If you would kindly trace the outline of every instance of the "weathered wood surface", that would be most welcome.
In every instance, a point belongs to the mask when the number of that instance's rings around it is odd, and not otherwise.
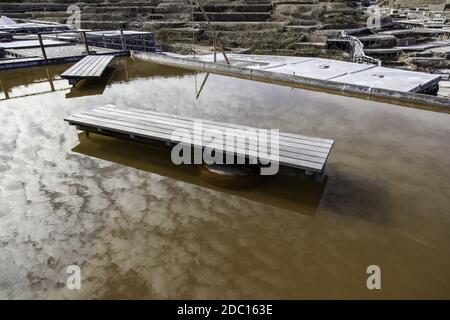
[[[111,61],[115,57],[112,55],[89,55],[84,58],[60,75],[62,78],[71,79],[82,79],[97,78],[101,77],[106,68]]]
[[[279,159],[274,159],[269,150],[268,154],[262,157],[258,152],[258,143],[266,143],[270,147],[270,137],[260,135],[253,137],[246,134],[246,130],[255,130],[255,128],[206,120],[197,119],[132,108],[128,109],[119,108],[113,105],[107,105],[85,112],[70,116],[65,119],[69,124],[84,128],[88,128],[100,134],[110,132],[125,134],[131,139],[140,138],[150,142],[155,140],[174,143],[183,142],[183,137],[193,138],[194,124],[201,123],[203,136],[212,136],[219,132],[225,137],[227,130],[232,129],[234,133],[246,140],[237,140],[236,148],[230,148],[225,144],[214,149],[242,157],[271,160],[278,160],[281,166],[286,166],[305,170],[309,172],[323,173],[328,158],[334,143],[333,140],[310,137],[291,133],[279,132]],[[203,148],[210,146],[211,140],[206,139],[196,140],[192,138],[190,145]],[[176,129],[178,134],[182,130],[189,133],[184,136],[182,132],[177,142],[173,134]]]

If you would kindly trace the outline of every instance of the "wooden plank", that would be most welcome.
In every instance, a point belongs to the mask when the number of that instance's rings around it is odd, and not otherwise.
[[[163,133],[171,136],[177,128],[176,127],[159,125],[160,126],[155,126],[148,123],[144,123],[123,121],[124,120],[113,116],[105,116],[99,115],[94,112],[87,112],[80,115],[80,117],[89,116],[96,117],[100,120],[105,122],[123,125],[124,126],[128,126],[132,128],[139,128],[139,129]],[[317,157],[313,155],[304,153],[293,152],[289,150],[283,148],[279,148],[279,154],[284,157],[308,161],[321,164],[325,164],[325,157]],[[245,143],[237,142],[236,141],[236,145],[242,148],[246,148],[253,151],[258,152],[258,143],[248,143],[248,141],[243,142]],[[206,145],[212,141],[205,141]],[[193,134],[192,130],[188,130]],[[203,130],[204,134],[207,131]],[[224,130],[222,133],[225,134]]]
[[[180,121],[184,122],[189,121],[191,122],[200,121],[202,122],[204,126],[210,126],[215,127],[219,126],[232,129],[246,130],[257,129],[252,127],[235,125],[212,121],[206,120],[202,120],[193,118],[168,115],[162,113],[158,113],[145,110],[142,110],[142,112],[138,112],[134,111],[136,109],[130,109],[124,110],[113,107],[107,106],[96,108],[99,110],[103,110],[114,111],[126,114],[134,115],[145,118],[157,118],[162,119],[166,118],[170,119],[174,121]],[[333,145],[334,141],[332,140],[316,138],[293,134],[288,134],[280,131],[280,141],[296,143],[303,144],[326,149],[325,152]],[[320,149],[316,149],[316,150],[320,152]]]
[[[190,138],[194,128],[194,121],[202,121],[203,132],[207,133],[214,129],[225,134],[229,128],[244,130],[257,128],[226,124],[218,122],[164,114],[145,110],[129,109],[122,109],[109,105],[65,119],[72,124],[86,125],[96,128],[101,128],[124,133],[149,139],[168,141],[172,142],[173,132],[178,129],[183,129],[191,133]],[[279,157],[280,164],[317,172],[322,172],[334,142],[333,140],[309,137],[293,134],[280,133],[279,152]],[[216,150],[221,150],[225,153],[233,153],[241,157],[247,155],[253,156],[257,159],[260,155],[258,151],[258,141],[270,143],[267,138],[263,137],[250,138],[244,135],[245,140],[236,142],[237,150],[231,149],[227,146],[217,147]],[[193,144],[199,147],[206,147],[213,141],[194,141]],[[266,155],[266,160],[270,160],[271,155]],[[213,131],[212,137],[218,131]]]
[[[143,110],[131,108],[130,109],[126,109],[126,111],[132,111],[147,115],[147,114],[160,116],[164,116],[170,118],[177,119],[181,119],[193,121],[200,121],[200,120],[204,123],[210,124],[221,125],[229,128],[246,130],[249,129],[256,129],[252,127],[233,124],[226,123],[215,121],[208,120],[204,120],[188,117],[174,115],[162,113],[149,111],[150,110]],[[289,137],[296,139],[303,139],[312,141],[316,141],[323,144],[328,146],[333,145],[334,141],[329,139],[325,139],[306,136],[303,135],[280,132],[281,137],[285,137],[285,138],[289,139]],[[105,108],[118,109],[115,105],[107,105],[98,108]]]
[[[163,123],[168,122],[175,126],[192,127],[195,122],[189,120],[185,121],[178,119],[167,118],[164,116],[159,117],[157,116],[141,115],[134,113],[128,114],[126,110],[110,110],[101,108],[97,108],[92,111],[99,112],[109,112],[117,114],[119,116],[128,116],[135,119],[143,119],[147,121],[159,122]],[[294,147],[300,145],[305,145],[315,147],[310,150],[315,150],[319,152],[327,152],[330,146],[323,146],[319,145],[314,141],[312,142],[303,138],[299,139],[287,138],[283,138],[281,131],[280,133],[280,143],[285,144],[283,145]],[[230,128],[222,125],[221,124],[217,125],[212,122],[210,124],[205,121],[202,121],[202,127],[212,129],[217,129],[222,130],[233,129],[232,132],[236,132],[238,134],[242,132],[240,135],[244,134],[246,130]],[[258,128],[245,127],[247,129],[251,129],[254,131]]]
[[[117,112],[107,111],[98,108],[86,113],[90,115],[99,116],[110,119],[119,119],[126,122],[146,125],[150,127],[166,128],[172,131],[179,129],[185,129],[191,131],[194,129],[194,123],[181,123],[156,119],[146,119],[145,117],[133,116],[127,116],[125,119],[123,114]],[[311,157],[311,159],[309,160],[323,163],[329,153],[329,148],[320,148],[320,149],[306,145],[285,142],[280,140],[279,143],[279,149],[294,154]],[[267,145],[270,145],[270,140],[265,137],[247,137],[244,133],[234,132],[237,136],[253,142],[256,144],[259,142],[267,143]],[[226,128],[223,127],[203,125],[204,130],[219,130],[224,134],[226,134]]]
[[[85,75],[83,76],[90,77],[91,77],[95,75],[98,70],[102,72],[104,70],[101,68],[104,59],[97,59],[90,69],[91,70],[86,70]]]
[[[88,56],[84,58],[67,70],[61,75],[62,77],[67,76],[72,76],[75,74],[79,73],[81,69],[83,69],[89,63],[92,58],[92,56]]]
[[[89,77],[89,74],[92,69],[96,68],[102,58],[100,57],[95,56],[90,62],[88,66],[85,68],[84,68],[82,72],[80,72],[79,76],[85,78],[85,77]]]
[[[90,57],[84,58],[86,59],[83,64],[82,62],[79,67],[80,68],[75,69],[69,76],[75,77],[79,75],[83,74],[84,70],[90,67],[91,61],[95,58],[88,56]]]
[[[104,56],[106,57],[101,60],[100,60],[96,68],[91,71],[88,75],[88,76],[93,77],[100,77],[103,73],[108,64],[110,63],[113,58],[112,56]]]
[[[86,78],[97,78],[101,76],[108,65],[115,56],[109,55],[90,55],[92,56],[87,56],[81,60],[76,64],[61,74],[61,77],[66,78],[77,78],[81,79]]]
[[[68,70],[71,70],[71,73],[76,73],[80,69],[89,63],[93,58],[93,56],[88,56],[84,58],[77,63],[70,69]]]
[[[89,62],[92,58],[91,56],[88,56],[79,61],[63,73],[62,75],[70,74],[74,74],[75,73]]]
[[[132,108],[127,108],[126,111],[133,111],[139,114],[147,114],[163,116],[170,118],[187,120],[196,121],[201,121],[204,123],[210,123],[227,127],[231,128],[247,130],[245,129],[256,129],[253,127],[245,126],[241,125],[225,123],[217,121],[206,120],[189,117],[173,115],[174,114],[168,114],[160,112],[154,112],[149,110],[145,110]],[[334,144],[334,140],[328,139],[319,138],[307,136],[292,133],[280,132],[280,135],[284,137],[303,138],[308,140],[320,142],[329,145],[329,146]],[[115,107],[117,106],[110,104],[103,106],[97,108],[102,109],[108,108],[116,110],[125,110]]]
[[[83,69],[83,71],[77,76],[84,78],[90,77],[89,76],[90,71],[96,68],[99,63],[100,59],[98,58],[94,58],[96,59],[93,59],[87,67],[88,68]]]
[[[71,74],[72,75],[78,75],[83,73],[86,68],[90,68],[89,67],[94,59],[94,56],[88,56],[81,60],[79,64],[79,68],[75,69]]]
[[[101,77],[101,76],[109,63],[110,63],[113,58],[113,56],[103,56],[102,58],[98,59],[97,60],[93,67],[88,71],[86,71],[85,76],[86,77]]]
[[[329,148],[318,148],[305,145],[294,144],[289,142],[285,142],[281,140],[279,142],[280,148],[284,149],[291,152],[311,155],[320,158],[326,158],[329,152]],[[255,141],[260,141],[265,143],[270,144],[270,140],[265,137],[261,136],[255,138],[247,137],[244,132],[242,134],[235,132],[233,132],[237,137],[244,138],[254,142]],[[176,125],[174,126],[169,123],[171,130],[181,129],[193,130],[193,126],[189,125]],[[153,121],[154,120],[145,123],[155,126],[155,122],[157,127],[165,124],[165,122],[159,120]],[[209,129],[215,130],[215,128],[208,126],[203,126],[204,129]],[[220,131],[226,133],[226,129],[222,128],[219,128]],[[143,120],[136,117],[132,121],[136,121]],[[97,109],[92,112],[100,112],[102,111]]]
[[[105,130],[109,130],[127,134],[136,135],[153,140],[169,141],[174,142],[182,142],[180,141],[172,141],[172,135],[158,132],[154,132],[137,128],[130,127],[119,123],[113,123],[116,121],[105,122],[97,117],[87,116],[87,115],[80,117],[76,115],[64,119],[71,124],[85,125]],[[320,173],[323,171],[324,165],[312,162],[289,158],[281,156],[277,159],[273,159],[269,157],[265,157],[265,160],[279,161],[280,165],[288,166]],[[241,147],[236,150],[225,147],[222,150],[229,153],[235,154],[239,156],[247,156],[251,159],[255,160],[261,158],[257,152],[250,150],[243,150]],[[193,141],[192,145],[200,148],[204,147],[201,141]]]

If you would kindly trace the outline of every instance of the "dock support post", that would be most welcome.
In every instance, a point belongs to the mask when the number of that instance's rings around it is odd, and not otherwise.
[[[85,31],[82,32],[82,38],[83,36],[86,52],[86,54],[89,55],[89,48],[87,36]]]
[[[51,90],[52,92],[55,91],[55,87],[54,86],[52,77],[51,77],[48,69],[46,69],[47,77],[49,81]]]
[[[213,32],[213,42],[214,58],[214,62],[217,62],[217,47],[216,38],[216,34],[217,33]]]
[[[120,31],[122,46],[122,50],[125,51],[126,51],[126,44],[124,36],[124,33],[122,29]]]
[[[127,66],[127,62],[124,60],[123,59],[125,74],[127,82],[129,79],[129,75]]]
[[[44,59],[47,60],[47,57],[45,49],[42,38],[42,35],[39,33],[37,34],[40,46]]]
[[[9,95],[8,91],[6,90],[3,84],[2,80],[0,80],[0,86],[1,86],[5,96],[5,99],[9,99],[10,98]]]
[[[205,85],[209,77],[210,73],[208,72],[205,77],[198,92],[197,91],[196,99],[197,101],[201,93],[202,92]]]

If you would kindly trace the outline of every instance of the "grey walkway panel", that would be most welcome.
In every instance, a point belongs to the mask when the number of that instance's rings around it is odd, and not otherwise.
[[[238,157],[246,157],[253,160],[278,161],[280,165],[304,170],[308,172],[323,173],[328,158],[334,143],[334,140],[311,137],[292,133],[278,132],[278,138],[274,141],[270,135],[270,130],[261,131],[257,128],[180,116],[137,109],[125,109],[116,107],[112,105],[105,105],[94,109],[67,117],[65,121],[85,131],[108,135],[112,133],[121,134],[132,140],[139,136],[140,141],[151,143],[156,140],[174,144],[179,142],[202,148],[211,147],[211,143],[215,142],[214,149],[228,154],[232,154]],[[235,139],[230,147],[225,140],[221,142],[216,141],[217,134],[226,137],[232,135]],[[260,154],[260,146],[267,146],[268,152]],[[271,147],[276,147],[279,155],[270,153]]]

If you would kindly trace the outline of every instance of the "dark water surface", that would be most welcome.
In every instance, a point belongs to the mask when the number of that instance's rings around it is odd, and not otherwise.
[[[67,66],[0,72],[0,220],[0,298],[450,298],[450,115],[415,109],[213,75],[208,80],[198,100],[194,97],[205,75],[122,59],[115,62],[116,70],[110,70],[104,80],[73,89],[58,76]],[[89,140],[62,121],[66,116],[107,103],[246,125],[269,128],[337,140],[328,163],[328,179],[320,185],[303,180],[274,177],[254,188],[245,190],[222,190],[202,180],[196,168],[171,166],[166,152],[151,147],[93,135]],[[366,288],[366,268],[374,263],[382,269],[382,291],[372,292]],[[71,291],[65,287],[67,265],[79,265],[82,272],[82,289]]]

